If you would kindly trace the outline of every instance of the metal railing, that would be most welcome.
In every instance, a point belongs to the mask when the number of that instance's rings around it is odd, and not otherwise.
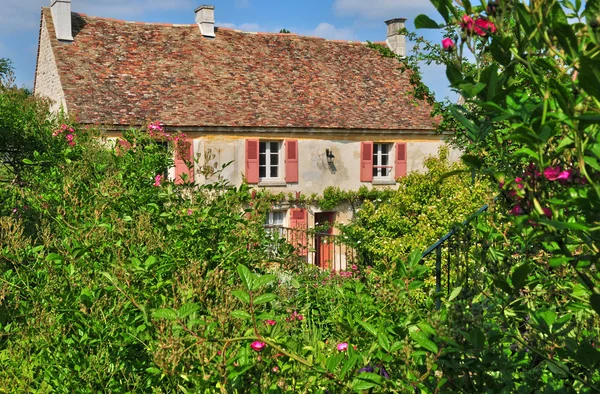
[[[442,290],[442,285],[444,281],[449,295],[453,287],[462,286],[462,294],[464,298],[472,293],[479,277],[483,264],[484,257],[487,253],[487,245],[479,241],[473,239],[472,234],[473,230],[471,226],[490,208],[487,203],[458,226],[454,228],[427,249],[422,255],[420,264],[425,264],[427,259],[435,252],[435,279],[436,293],[440,294]],[[438,296],[436,302],[436,308],[440,308],[442,299]],[[471,261],[480,259],[480,264],[474,265]],[[446,265],[442,266],[445,259]]]
[[[310,231],[310,230],[267,225],[263,227],[269,236],[267,250],[271,257],[276,258],[285,255],[286,251],[289,246],[293,247],[293,254],[305,262],[312,265],[325,269],[339,271],[350,269],[353,264],[361,260],[359,253],[353,248],[345,244],[340,236],[327,233]]]

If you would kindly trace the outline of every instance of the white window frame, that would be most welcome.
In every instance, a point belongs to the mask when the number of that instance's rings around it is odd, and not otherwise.
[[[284,227],[285,223],[286,211],[280,210],[275,210],[277,211],[272,211],[268,212],[265,223],[265,225],[272,227]],[[280,216],[280,223],[279,221],[275,222],[276,216]]]
[[[393,145],[392,143],[380,142],[373,142],[373,180],[380,180],[378,181],[387,180],[393,180],[392,175],[394,168]],[[387,156],[388,160],[388,164],[384,165],[378,164],[383,162],[383,156]],[[388,147],[388,152],[384,155],[382,147],[385,145],[389,146]],[[382,175],[382,174],[386,168],[387,169],[388,175]]]
[[[283,153],[283,141],[279,140],[259,140],[259,181],[280,181],[284,179],[283,169],[283,161],[282,157]],[[278,175],[277,177],[272,177],[270,174],[270,169],[274,166],[271,162],[271,143],[277,143],[278,149],[277,153],[278,159],[276,165],[278,169],[277,171]],[[261,168],[265,168],[265,177],[260,176]],[[265,160],[265,165],[261,165],[261,159],[264,154]],[[262,147],[264,143],[266,148],[263,153]]]

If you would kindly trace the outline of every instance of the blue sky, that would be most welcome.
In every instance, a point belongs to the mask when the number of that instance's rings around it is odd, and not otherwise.
[[[194,9],[201,4],[215,5],[216,26],[233,27],[247,31],[277,32],[283,28],[302,35],[310,35],[333,39],[360,41],[384,41],[386,37],[385,20],[400,17],[408,18],[407,28],[413,29],[412,20],[421,13],[437,16],[429,0],[217,0],[72,0],[72,10],[90,15],[137,21],[172,23],[194,23]],[[41,7],[50,5],[50,0],[3,0],[2,11],[0,15],[0,57],[7,57],[11,59],[16,72],[17,84],[32,87],[35,67]],[[444,68],[438,66],[424,69],[425,81],[435,92],[438,99],[453,95],[447,87]],[[441,38],[436,31],[422,30],[420,34],[437,43]]]

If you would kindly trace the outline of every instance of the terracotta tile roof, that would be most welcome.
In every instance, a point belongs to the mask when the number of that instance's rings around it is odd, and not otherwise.
[[[429,106],[423,102],[416,104],[406,93],[409,84],[408,75],[402,74],[395,60],[382,58],[379,53],[360,43],[340,42],[288,34],[251,34],[217,27],[215,39],[203,38],[197,25],[178,25],[135,23],[72,13],[74,42],[65,44],[56,40],[50,11],[46,8],[41,12],[49,29],[69,112],[76,115],[81,122],[110,125],[140,125],[149,120],[158,120],[172,126],[292,127],[315,128],[433,130]]]

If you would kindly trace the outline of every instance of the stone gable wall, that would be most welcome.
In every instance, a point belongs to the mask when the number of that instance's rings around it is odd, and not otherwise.
[[[41,27],[37,67],[34,90],[34,93],[38,96],[50,99],[52,101],[51,108],[51,112],[58,112],[62,108],[66,111],[66,105],[64,93],[50,40],[50,36],[45,18],[43,18]]]

